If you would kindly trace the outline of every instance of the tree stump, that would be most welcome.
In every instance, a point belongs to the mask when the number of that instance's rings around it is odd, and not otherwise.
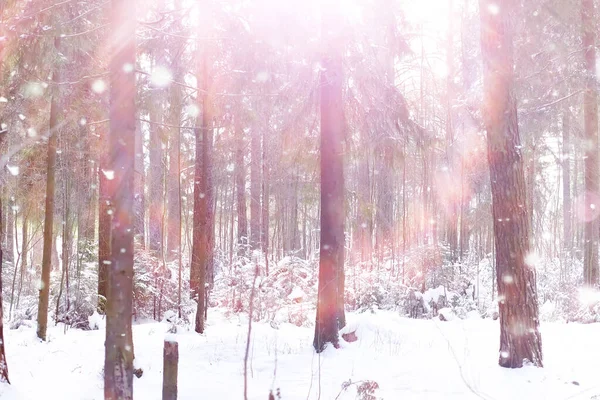
[[[163,365],[163,385],[162,400],[177,400],[178,359],[178,344],[176,340],[170,338],[164,340]]]

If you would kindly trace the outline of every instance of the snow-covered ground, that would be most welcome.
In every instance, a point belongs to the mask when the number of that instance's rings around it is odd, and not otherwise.
[[[515,371],[497,367],[499,327],[497,321],[473,319],[445,322],[402,318],[394,313],[381,311],[376,314],[348,314],[349,326],[357,328],[358,342],[342,344],[340,349],[329,348],[321,355],[315,355],[312,349],[313,329],[281,324],[276,330],[268,324],[254,323],[248,371],[249,399],[267,400],[269,390],[280,388],[281,399],[356,399],[356,390],[353,384],[339,396],[344,381],[374,380],[378,383],[377,398],[394,399],[600,399],[600,324],[542,324],[545,368],[524,367]],[[0,385],[0,398],[4,400],[63,399],[91,400],[103,398],[102,379],[104,331],[68,331],[56,326],[50,330],[48,343],[36,341],[33,327],[6,331],[7,353],[12,385]],[[236,316],[228,318],[216,310],[210,310],[207,330],[203,336],[190,332],[177,334],[180,355],[179,374],[179,399],[243,399],[243,361],[247,330],[247,318]],[[161,399],[163,340],[169,327],[165,322],[134,325],[136,364],[144,369],[142,379],[134,378],[134,395],[136,399]]]

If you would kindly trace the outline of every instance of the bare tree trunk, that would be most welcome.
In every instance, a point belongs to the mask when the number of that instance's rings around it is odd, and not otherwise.
[[[163,134],[161,125],[155,124],[150,124],[149,166],[149,180],[148,185],[149,203],[148,241],[149,249],[155,257],[159,257],[162,250],[162,239],[163,235],[162,228],[162,219],[164,211],[164,206],[162,184],[164,180],[162,141]],[[151,107],[150,115],[153,121],[160,122],[161,118],[157,116],[162,114],[162,102],[155,98]]]
[[[323,40],[328,49],[322,61],[323,68],[320,76],[321,104],[320,165],[321,179],[321,237],[317,311],[315,333],[313,344],[317,352],[322,352],[328,342],[338,347],[338,330],[345,325],[343,276],[345,207],[344,202],[344,178],[343,163],[344,119],[342,93],[342,54],[340,32],[334,33],[327,31],[332,29],[339,30],[339,5],[337,1],[327,1],[323,6],[322,30],[325,36]]]
[[[145,234],[145,209],[146,205],[145,196],[145,179],[143,134],[140,126],[136,123],[135,142],[135,174],[134,179],[135,197],[134,212],[135,216],[134,225],[134,231],[136,239],[139,244],[141,249],[145,249],[145,243],[146,239]],[[100,174],[100,185],[102,188],[102,174]],[[103,218],[101,214],[99,218]]]
[[[9,200],[8,204],[6,208],[5,223],[4,228],[6,236],[6,253],[4,254],[6,262],[14,265],[14,234],[15,214],[12,208],[12,202],[10,201],[11,197],[8,195],[4,197]]]
[[[570,164],[572,155],[571,150],[570,134],[569,111],[568,107],[565,107],[562,117],[562,130],[563,136],[562,161],[563,211],[563,247],[566,252],[567,259],[569,258],[573,249],[573,241],[571,223],[572,219],[571,204],[571,171]]]
[[[49,301],[50,279],[52,248],[54,246],[53,233],[54,206],[55,190],[55,172],[58,131],[58,114],[59,110],[58,95],[54,94],[51,101],[49,128],[50,134],[48,141],[47,156],[47,170],[45,212],[43,253],[42,260],[42,273],[39,294],[37,325],[37,336],[41,339],[45,341],[46,337]],[[53,82],[60,82],[59,71],[59,67],[56,67],[53,76]],[[54,45],[57,50],[60,48],[60,39],[56,37]]]
[[[393,167],[393,144],[391,139],[387,137],[383,139],[383,143],[378,152],[381,156],[378,163],[377,205],[376,216],[377,234],[376,238],[377,250],[379,254],[379,260],[382,261],[386,249],[390,247],[392,237],[393,215],[392,175]]]
[[[535,269],[526,262],[530,249],[530,221],[528,213],[525,181],[518,126],[516,102],[514,95],[514,73],[512,23],[509,14],[514,7],[512,0],[506,0],[499,3],[488,0],[480,0],[481,20],[481,43],[484,66],[484,121],[487,133],[488,158],[490,169],[493,221],[496,251],[496,272],[499,298],[500,324],[500,351],[499,364],[504,367],[515,368],[521,367],[525,358],[537,366],[542,366],[542,353],[536,288]],[[498,13],[488,12],[494,6]]]
[[[598,118],[596,60],[595,40],[596,22],[593,0],[582,0],[581,6],[583,35],[582,40],[584,51],[585,72],[584,77],[585,86],[584,97],[584,133],[586,140],[584,163],[586,218],[584,236],[584,283],[592,288],[598,284],[598,270],[599,266],[598,257],[599,226],[596,200],[599,190],[599,181]]]
[[[60,301],[63,292],[66,276],[68,276],[69,266],[69,248],[71,244],[70,225],[70,185],[69,178],[65,176],[63,179],[65,180],[63,189],[64,191],[63,197],[64,217],[62,235],[62,268],[60,286],[56,301],[55,321],[59,321],[60,313]],[[65,313],[68,312],[69,304],[68,294],[66,295],[66,302]]]
[[[201,128],[195,130],[196,141],[196,151],[194,185],[194,221],[193,236],[191,283],[192,296],[197,302],[197,308],[195,326],[195,332],[204,333],[205,293],[206,272],[210,262],[212,249],[210,245],[211,241],[211,232],[215,229],[211,226],[212,220],[210,215],[212,204],[209,185],[213,181],[208,177],[211,172],[211,164],[209,148],[209,137],[212,133],[212,123],[211,106],[208,91],[208,53],[206,49],[201,61],[201,70],[198,76],[201,96],[200,97],[202,110],[201,121],[197,121]]]
[[[264,254],[265,260],[266,275],[269,275],[269,263],[268,259],[269,239],[269,223],[270,183],[270,175],[268,153],[268,144],[266,139],[267,129],[264,129],[262,137],[262,186],[261,190],[262,192],[262,201],[261,220],[262,224],[261,237],[262,250]]]
[[[258,130],[255,126],[251,132],[251,163],[250,214],[250,244],[252,249],[260,248],[261,232],[261,192],[261,137]]]
[[[2,245],[0,248],[0,383],[9,383],[8,366],[5,351],[5,344],[3,326],[3,286],[2,281],[3,253]],[[3,205],[2,198],[0,195],[0,232],[4,232],[5,228],[7,232],[12,230],[12,226],[8,225],[8,226],[3,225]],[[3,141],[4,141],[4,136],[8,133],[0,133],[0,148]],[[12,250],[12,235],[11,237],[10,247]],[[0,13],[2,10],[2,6],[0,6]]]
[[[362,145],[358,155],[358,171],[357,215],[356,239],[355,244],[359,249],[362,262],[371,260],[373,236],[373,206],[371,196],[370,161],[369,136],[366,129],[362,129],[360,136]]]
[[[168,190],[167,194],[168,210],[167,237],[167,260],[171,260],[176,259],[181,251],[180,247],[181,237],[180,198],[180,169],[181,171],[180,158],[181,132],[180,128],[170,128],[169,165],[169,178],[167,182]],[[176,85],[171,85],[170,118],[171,125],[176,126],[180,126],[181,114],[181,88]],[[178,81],[182,81],[183,74],[179,70],[179,65],[174,65],[175,71],[174,80]]]
[[[179,358],[178,345],[177,341],[164,340],[163,359],[163,377],[162,400],[177,400],[178,394],[178,364]]]
[[[112,0],[111,19],[111,57],[109,65],[110,79],[110,107],[109,111],[110,129],[110,162],[109,166],[112,176],[110,193],[114,209],[114,220],[111,231],[110,260],[108,278],[108,292],[106,308],[106,326],[104,380],[104,400],[133,400],[133,369],[132,310],[134,250],[134,185],[136,113],[135,98],[136,90],[134,74],[123,67],[130,64],[132,72],[136,62],[135,21],[135,3],[127,0]]]
[[[240,254],[245,254],[245,247],[248,242],[248,234],[246,208],[245,181],[246,175],[245,171],[244,158],[245,147],[244,134],[241,118],[242,113],[241,104],[238,113],[235,117],[234,127],[235,141],[235,177],[236,187],[237,225],[238,229],[237,234],[237,242],[240,247],[238,250]]]
[[[448,171],[448,176],[452,186],[462,185],[462,181],[457,183],[456,178],[457,173],[455,164],[454,147],[454,113],[453,109],[454,103],[454,80],[455,76],[454,59],[453,22],[455,18],[453,14],[453,0],[449,0],[447,44],[446,48],[447,64],[448,72],[446,84],[447,93],[446,116],[446,160]],[[447,200],[446,209],[447,227],[446,238],[450,251],[450,261],[454,263],[458,258],[458,224],[459,204],[455,196],[449,196]]]
[[[104,314],[106,306],[108,287],[108,272],[110,263],[111,245],[111,227],[113,211],[111,201],[111,182],[107,177],[107,172],[111,175],[108,150],[109,142],[109,137],[108,133],[101,133],[100,139],[101,143],[100,167],[98,171],[99,186],[98,223],[98,312]]]

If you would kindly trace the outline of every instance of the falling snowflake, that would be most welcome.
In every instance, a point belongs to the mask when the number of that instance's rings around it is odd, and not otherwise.
[[[200,114],[200,110],[199,109],[196,105],[192,104],[193,105],[188,105],[186,108],[186,113],[191,117],[196,117]]]
[[[19,173],[19,166],[15,165],[7,165],[7,168],[9,172],[12,176],[17,176]]]
[[[102,171],[107,180],[113,180],[115,175],[114,170],[105,170],[103,169]]]
[[[157,87],[166,87],[171,83],[172,79],[172,75],[170,71],[166,68],[161,66],[157,66],[152,72],[150,80],[153,85]]]
[[[94,81],[92,85],[92,89],[95,93],[100,94],[104,93],[106,90],[106,84],[103,80],[99,79],[95,81]]]

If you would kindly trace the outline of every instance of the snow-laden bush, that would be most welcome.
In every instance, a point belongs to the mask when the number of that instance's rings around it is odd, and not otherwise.
[[[253,282],[254,286],[253,319],[257,320],[293,323],[299,326],[305,326],[311,323],[308,312],[315,307],[317,286],[316,266],[308,261],[295,257],[285,257],[277,263],[269,263],[269,276],[266,276],[266,267],[263,258],[257,253],[249,257],[237,257],[230,268],[224,268],[215,280],[215,284],[211,295],[212,303],[229,309],[234,312],[248,312]]]

